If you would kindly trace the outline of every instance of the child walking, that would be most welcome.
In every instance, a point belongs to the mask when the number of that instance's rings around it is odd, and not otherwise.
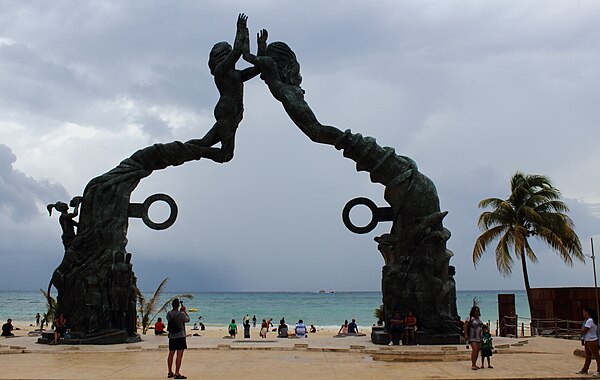
[[[493,348],[492,337],[489,331],[488,326],[484,324],[482,328],[483,336],[481,350],[481,354],[482,360],[481,369],[485,368],[484,367],[484,359],[487,358],[488,368],[493,368],[490,363],[490,359],[492,355]]]

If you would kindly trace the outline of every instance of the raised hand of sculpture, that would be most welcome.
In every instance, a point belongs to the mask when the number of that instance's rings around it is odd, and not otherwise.
[[[236,37],[233,48],[228,42],[223,41],[214,45],[209,55],[209,60],[208,64],[220,96],[214,111],[216,122],[203,138],[188,141],[187,143],[200,147],[198,151],[199,155],[221,163],[230,161],[233,157],[234,152],[235,134],[243,116],[243,83],[255,77],[259,72],[257,68],[251,67],[241,70],[236,70],[235,66],[242,54],[243,46],[248,44],[247,16],[242,13],[238,16]],[[260,55],[264,53],[265,44],[259,45],[257,54]],[[221,141],[221,148],[208,148]]]
[[[59,222],[63,232],[61,238],[66,251],[72,243],[76,235],[75,228],[79,224],[73,219],[78,216],[79,206],[83,198],[80,196],[76,196],[70,202],[70,206],[74,208],[73,212],[69,214],[69,205],[63,202],[59,201],[53,204],[48,204],[47,207],[49,214],[51,217],[53,208],[60,212]]]

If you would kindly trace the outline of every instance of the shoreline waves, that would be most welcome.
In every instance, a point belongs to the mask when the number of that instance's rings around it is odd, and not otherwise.
[[[328,293],[306,292],[213,292],[209,293],[199,292],[191,293],[195,298],[184,301],[186,307],[199,309],[198,313],[190,313],[191,321],[190,326],[202,316],[202,322],[207,326],[221,327],[227,325],[233,317],[239,324],[246,313],[252,318],[254,314],[258,320],[272,318],[275,326],[283,316],[289,325],[302,318],[307,325],[313,324],[318,327],[337,328],[347,319],[355,318],[358,324],[364,326],[372,326],[375,322],[374,311],[381,303],[381,292],[344,292]],[[497,294],[515,293],[517,315],[522,321],[530,316],[525,291],[473,291],[457,291],[457,306],[459,314],[464,321],[467,317],[474,298],[478,299],[478,304],[481,310],[483,322],[490,321],[493,325],[498,318]],[[38,311],[42,316],[46,309],[45,299],[39,291],[0,291],[0,321],[4,322],[9,318],[24,325],[35,324],[34,317]],[[159,304],[161,305],[177,293],[168,292],[161,296]]]

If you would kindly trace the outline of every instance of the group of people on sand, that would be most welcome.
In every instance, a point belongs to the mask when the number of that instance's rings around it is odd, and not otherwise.
[[[63,313],[59,313],[55,320],[53,325],[54,331],[53,340],[48,344],[54,345],[58,344],[61,337],[65,337],[68,331],[67,326],[67,320]],[[0,336],[7,337],[13,337],[14,335],[13,330],[19,330],[19,328],[14,326],[10,317],[2,326],[2,331]],[[36,322],[39,326],[39,312],[36,316]]]
[[[262,319],[259,332],[259,336],[266,339],[271,327],[273,332],[277,331],[277,338],[299,337],[300,338],[308,336],[308,333],[316,333],[316,327],[312,323],[308,329],[301,318],[295,325],[292,333],[285,321],[285,316],[280,321],[280,322],[276,330],[271,318],[267,319]],[[250,334],[251,330],[250,318],[247,314],[243,319],[244,338],[247,339],[251,338]],[[238,333],[238,326],[235,319],[232,319],[227,328],[228,332],[230,338],[235,338]],[[255,320],[255,315],[253,319],[254,327],[256,327]]]
[[[390,326],[389,330],[390,334],[390,345],[400,345],[400,341],[404,345],[416,345],[416,337],[415,335],[417,327],[417,318],[410,309],[405,317],[400,311],[395,310],[390,320]]]
[[[338,335],[354,335],[359,334],[359,330],[355,319],[352,319],[350,323],[346,319],[344,322],[341,326],[338,332]]]

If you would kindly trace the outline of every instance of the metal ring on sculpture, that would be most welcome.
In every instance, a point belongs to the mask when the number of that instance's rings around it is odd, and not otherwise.
[[[165,194],[154,194],[146,199],[143,204],[135,203],[129,203],[128,216],[135,218],[142,218],[143,221],[149,228],[157,230],[162,230],[172,226],[177,217],[178,209],[174,199]],[[163,223],[154,223],[149,217],[148,212],[151,205],[157,201],[165,201],[170,207],[170,215]]]
[[[379,222],[386,221],[393,221],[392,207],[377,207],[373,201],[364,197],[359,197],[354,199],[353,199],[346,204],[342,212],[342,219],[346,227],[351,231],[358,234],[364,234],[373,230]],[[352,208],[360,204],[367,206],[371,212],[372,215],[371,220],[368,224],[362,227],[357,226],[352,223],[350,217],[350,212]]]
[[[147,198],[142,205],[142,214],[141,216],[143,221],[149,228],[157,230],[162,230],[167,228],[174,224],[177,217],[178,211],[177,205],[173,199],[169,196],[165,194],[154,194]],[[148,212],[150,207],[153,203],[159,201],[164,201],[169,205],[170,209],[170,215],[164,222],[160,223],[156,223],[152,221],[149,217]]]
[[[367,233],[371,231],[377,226],[378,222],[375,217],[377,208],[376,204],[372,200],[363,197],[359,197],[351,200],[345,206],[342,212],[342,219],[346,227],[351,231],[358,234],[363,234]],[[352,208],[360,204],[364,205],[368,207],[372,214],[371,221],[366,225],[362,227],[357,226],[353,224],[350,218],[350,212]]]

